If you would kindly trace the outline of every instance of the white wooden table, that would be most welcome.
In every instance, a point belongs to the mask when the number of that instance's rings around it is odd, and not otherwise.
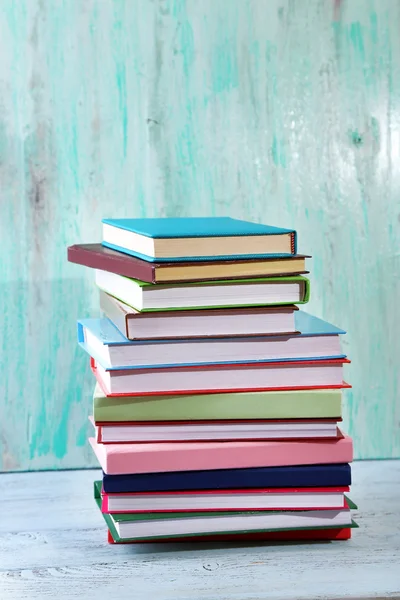
[[[100,475],[99,471],[67,471],[0,475],[0,600],[89,599],[194,600],[198,599],[217,600],[306,599],[353,598],[400,598],[400,461],[355,462],[353,470],[354,483],[351,496],[360,508],[354,515],[360,526],[351,541],[295,544],[159,544],[114,546],[107,544],[105,524],[93,501],[92,482]]]

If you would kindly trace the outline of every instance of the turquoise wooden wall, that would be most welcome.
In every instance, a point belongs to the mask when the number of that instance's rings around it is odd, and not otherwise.
[[[346,425],[354,438],[357,457],[400,457],[399,361],[400,357],[400,202],[400,2],[394,0],[29,0],[2,0],[0,8],[0,262],[1,368],[0,469],[17,470],[89,466],[96,464],[86,444],[93,382],[85,354],[76,347],[75,319],[98,313],[92,273],[66,262],[66,247],[72,243],[100,240],[100,219],[105,216],[229,215],[298,229],[301,251],[312,254],[312,311],[349,330],[344,347],[354,361],[346,373],[354,388],[346,396]]]

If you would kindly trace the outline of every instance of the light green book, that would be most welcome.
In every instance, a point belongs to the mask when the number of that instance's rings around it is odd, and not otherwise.
[[[96,270],[96,284],[100,289],[140,312],[150,311],[181,310],[197,310],[205,308],[222,308],[303,304],[308,302],[310,294],[310,283],[307,278],[300,276],[211,281],[202,281],[185,283],[165,284],[152,284],[135,279],[131,279],[114,273]]]
[[[341,412],[342,389],[278,391],[190,395],[154,396],[117,397],[107,397],[97,383],[93,398],[93,414],[95,422],[164,421],[212,420],[271,419],[341,418]]]

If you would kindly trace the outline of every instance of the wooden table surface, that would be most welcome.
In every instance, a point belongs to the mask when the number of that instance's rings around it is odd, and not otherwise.
[[[400,597],[400,461],[367,461],[354,464],[351,496],[360,508],[354,515],[360,526],[354,533],[352,541],[319,543],[287,544],[156,544],[114,546],[107,544],[105,525],[92,499],[92,483],[100,474],[98,470],[0,474],[0,600],[69,599],[122,600],[136,598],[143,600],[171,599],[176,600],[190,599],[227,600],[362,598]]]

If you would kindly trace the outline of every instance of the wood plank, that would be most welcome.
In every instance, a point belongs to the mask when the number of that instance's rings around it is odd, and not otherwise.
[[[354,360],[347,373],[354,390],[346,393],[345,423],[355,440],[356,457],[400,457],[400,438],[398,434],[400,371],[393,360],[400,355],[400,321],[397,317],[400,292],[400,255],[398,251],[398,224],[400,217],[397,168],[400,145],[400,79],[397,58],[400,54],[400,3],[393,0],[306,1],[278,0],[180,0],[136,1],[128,0],[22,1],[2,0],[0,15],[0,200],[2,355],[0,374],[3,401],[0,437],[0,471],[96,466],[86,440],[93,382],[86,357],[76,344],[75,319],[99,314],[92,272],[66,262],[66,245],[99,239],[101,217],[225,215],[297,228],[300,251],[312,254],[312,298],[308,309],[349,331],[343,347]]]
[[[350,541],[312,544],[195,544],[189,543],[113,546],[106,544],[104,523],[92,499],[92,480],[99,476],[99,471],[67,471],[0,475],[0,482],[3,518],[0,529],[0,581],[1,599],[13,600],[24,596],[32,600],[49,597],[106,599],[112,595],[122,599],[152,597],[159,599],[227,599],[259,600],[270,598],[294,599],[400,597],[400,460],[354,463],[351,496],[361,507],[354,515],[360,526]]]

